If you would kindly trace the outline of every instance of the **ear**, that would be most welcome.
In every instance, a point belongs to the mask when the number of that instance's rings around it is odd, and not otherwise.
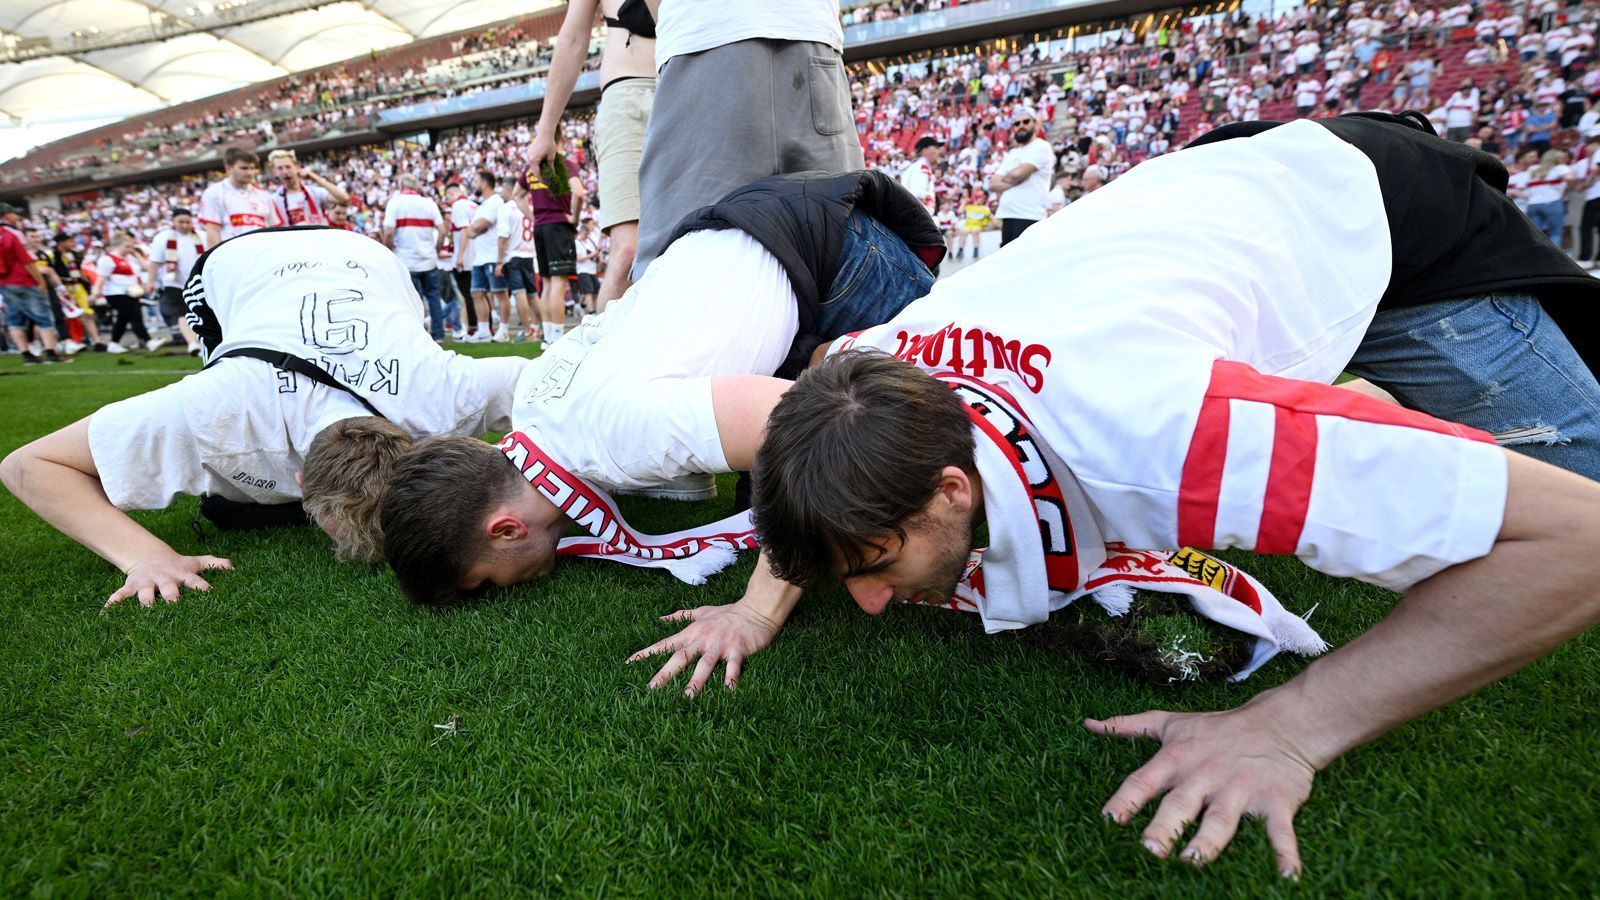
[[[488,518],[485,527],[486,534],[492,541],[497,539],[501,540],[516,541],[524,539],[528,534],[529,528],[522,518],[509,512],[497,511]]]
[[[935,493],[935,499],[943,501],[961,512],[967,512],[975,507],[977,496],[977,487],[968,473],[959,467],[947,466],[940,472],[940,481]]]

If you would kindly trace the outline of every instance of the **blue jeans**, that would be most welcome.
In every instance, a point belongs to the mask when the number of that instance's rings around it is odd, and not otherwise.
[[[1535,298],[1525,295],[1492,295],[1379,311],[1347,370],[1387,390],[1406,407],[1491,432],[1502,446],[1600,481],[1600,384]]]
[[[927,294],[935,281],[935,276],[898,236],[867,214],[855,210],[848,218],[846,235],[840,253],[837,274],[820,309],[818,335],[829,340],[886,322],[915,300]]]
[[[430,319],[430,332],[434,340],[443,340],[445,316],[441,299],[441,275],[439,270],[436,268],[428,271],[410,273],[412,282],[418,294],[426,301]]]
[[[1528,217],[1538,229],[1551,239],[1558,247],[1562,247],[1562,231],[1566,216],[1566,200],[1558,200],[1548,203],[1530,205],[1527,212]]]
[[[50,301],[44,292],[35,287],[27,286],[0,286],[0,298],[4,303],[8,328],[24,329],[31,323],[37,328],[45,330],[53,330],[55,325],[50,308]]]

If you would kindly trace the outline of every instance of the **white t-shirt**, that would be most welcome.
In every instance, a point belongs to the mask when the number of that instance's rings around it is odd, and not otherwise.
[[[699,52],[740,41],[759,38],[825,44],[842,53],[843,39],[839,5],[833,0],[739,0],[731,3],[720,0],[661,0],[656,31],[655,64],[658,71],[674,56]]]
[[[327,225],[326,209],[331,194],[325,189],[317,185],[302,181],[301,188],[293,191],[281,186],[272,194],[280,219],[293,227]]]
[[[1446,105],[1447,115],[1446,124],[1447,128],[1466,128],[1474,124],[1480,108],[1480,95],[1476,87],[1466,91],[1459,90],[1452,94]]]
[[[1576,162],[1571,167],[1573,177],[1580,181],[1588,178],[1594,166],[1594,158],[1590,157]],[[1596,179],[1595,183],[1589,185],[1585,190],[1585,201],[1600,199],[1600,179]]]
[[[198,218],[201,225],[217,225],[220,229],[220,240],[226,240],[232,237],[262,228],[284,225],[271,194],[256,185],[250,185],[243,189],[237,188],[225,178],[208,186],[202,194]]]
[[[945,279],[890,322],[835,345],[878,347],[931,372],[952,371],[1007,391],[1032,419],[1048,471],[1093,514],[1080,526],[1132,547],[1230,547],[1296,555],[1316,570],[1403,590],[1442,569],[1487,554],[1500,530],[1507,488],[1506,455],[1482,434],[1329,386],[1359,345],[1391,277],[1391,244],[1378,178],[1369,158],[1315,123],[1300,120],[1258,135],[1185,150],[1150,160],[1033,228],[998,253]],[[1016,474],[981,472],[986,496]],[[1041,601],[1029,615],[1048,613]]]
[[[1567,182],[1572,170],[1566,165],[1556,165],[1541,175],[1537,175],[1531,170],[1527,173],[1528,179],[1524,186],[1526,201],[1530,206],[1557,202],[1564,199],[1567,189]]]
[[[1051,185],[1055,160],[1053,151],[1048,141],[1037,136],[1027,144],[1012,148],[1005,154],[995,172],[1004,175],[1021,164],[1033,164],[1035,170],[1021,183],[1001,193],[996,218],[1038,220],[1045,218],[1045,196]]]
[[[470,267],[472,259],[470,238],[467,230],[475,219],[476,202],[464,195],[452,204],[450,210],[452,232],[455,251],[454,264],[456,268]]]
[[[577,274],[586,274],[595,275],[598,271],[598,259],[599,249],[597,241],[592,237],[585,237],[580,234],[576,239],[575,245],[578,255],[575,264],[575,270]]]
[[[339,229],[267,233],[221,245],[204,258],[184,295],[207,362],[236,347],[255,347],[292,353],[324,367],[413,436],[477,435],[509,425],[511,389],[527,361],[517,357],[477,361],[442,349],[429,338],[408,272],[386,248],[369,238]],[[350,395],[254,359],[228,358],[165,388],[104,407],[89,418],[89,445],[108,498],[121,510],[162,508],[179,495],[213,493],[241,501],[281,504],[301,496],[294,477],[314,436],[333,421],[371,413]]]
[[[110,297],[130,295],[135,288],[142,284],[142,273],[130,257],[118,257],[106,252],[96,260],[96,270],[104,283],[104,295]]]
[[[385,208],[382,227],[387,231],[393,231],[393,242],[396,254],[410,272],[424,272],[436,269],[438,265],[437,245],[443,224],[442,216],[436,203],[414,191],[402,191],[391,197]]]
[[[729,471],[712,409],[711,376],[738,374],[771,375],[783,362],[798,331],[798,301],[780,262],[744,231],[697,231],[674,241],[622,297],[550,346],[531,363],[517,384],[512,422],[575,474],[612,488],[646,488],[686,474]],[[704,291],[704,274],[716,271],[718,290]],[[695,303],[696,316],[684,316],[685,303]],[[704,322],[718,322],[716,330],[707,331]]]
[[[533,259],[537,257],[534,242],[535,227],[531,219],[524,215],[518,204],[512,201],[503,201],[501,206],[495,231],[498,238],[503,237],[508,240],[504,259],[517,257]]]
[[[898,180],[911,194],[921,201],[930,213],[936,211],[935,180],[931,165],[924,159],[918,156],[900,174]]]
[[[488,198],[484,198],[472,214],[472,225],[481,220],[487,220],[491,226],[471,239],[472,255],[472,266],[477,266],[495,263],[498,258],[498,228],[503,200],[498,194],[491,194]]]
[[[150,242],[147,252],[150,260],[156,264],[157,287],[182,287],[187,281],[195,262],[204,251],[204,236],[196,230],[184,235],[171,227],[159,232]]]

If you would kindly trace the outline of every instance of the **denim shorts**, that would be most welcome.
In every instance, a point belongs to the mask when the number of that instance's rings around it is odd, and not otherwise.
[[[29,286],[0,286],[0,299],[4,300],[8,328],[23,329],[30,323],[41,329],[54,329],[55,325],[47,296],[41,289]]]
[[[821,305],[818,323],[818,335],[829,340],[886,322],[915,300],[927,294],[935,281],[935,275],[898,236],[872,217],[858,210],[851,213],[839,258],[839,267],[826,299]]]
[[[494,274],[495,263],[490,262],[472,266],[472,270],[470,290],[475,293],[482,292],[502,292],[506,290],[505,278]]]
[[[504,263],[504,283],[510,292],[525,292],[531,295],[537,293],[536,278],[533,259],[528,257],[510,257]]]

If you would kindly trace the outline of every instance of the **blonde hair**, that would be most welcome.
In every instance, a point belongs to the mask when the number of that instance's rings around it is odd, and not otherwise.
[[[1541,156],[1539,164],[1532,170],[1535,177],[1540,177],[1546,174],[1553,168],[1564,163],[1566,156],[1564,151],[1557,149],[1548,150]]]
[[[309,518],[332,537],[335,556],[340,562],[376,562],[382,559],[383,538],[378,514],[380,503],[390,484],[396,462],[414,442],[411,436],[387,419],[367,416],[340,420],[320,431],[309,446],[302,471],[303,506]]]
[[[277,149],[269,152],[267,159],[269,163],[281,158],[285,158],[293,161],[297,161],[297,157],[295,151],[291,149]]]

